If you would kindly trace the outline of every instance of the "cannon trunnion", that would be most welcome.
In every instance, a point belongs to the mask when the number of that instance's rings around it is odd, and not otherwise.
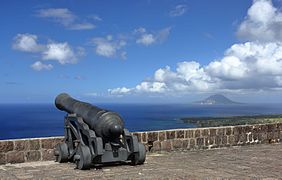
[[[68,113],[65,117],[65,127],[64,133],[65,135],[64,142],[57,145],[55,151],[56,161],[61,163],[70,161],[75,162],[78,169],[89,169],[93,165],[98,165],[108,163],[127,162],[131,162],[131,164],[135,165],[144,163],[146,157],[146,153],[144,145],[138,142],[138,140],[136,136],[130,134],[127,129],[124,128],[124,123],[121,117],[117,113],[99,108],[88,103],[82,102],[74,99],[67,94],[63,93],[56,97],[55,104],[58,109],[65,111]]]

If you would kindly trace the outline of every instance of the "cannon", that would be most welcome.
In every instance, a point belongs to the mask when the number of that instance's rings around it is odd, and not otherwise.
[[[60,110],[67,112],[64,121],[64,141],[56,146],[54,152],[57,162],[61,163],[66,162],[73,162],[76,164],[76,168],[83,170],[84,169],[88,169],[92,166],[113,163],[120,163],[129,162],[133,165],[143,164],[146,157],[146,151],[144,145],[140,143],[135,135],[130,134],[128,130],[124,128],[124,122],[121,116],[117,113],[97,107],[88,103],[79,101],[74,99],[66,93],[62,93],[57,96],[55,100],[55,106]]]

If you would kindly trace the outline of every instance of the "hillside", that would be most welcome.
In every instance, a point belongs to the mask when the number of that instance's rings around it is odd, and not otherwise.
[[[222,105],[229,104],[242,104],[231,100],[224,96],[219,94],[215,94],[215,95],[210,96],[207,98],[201,101],[197,101],[193,103],[197,104],[210,105],[217,105],[224,104]]]

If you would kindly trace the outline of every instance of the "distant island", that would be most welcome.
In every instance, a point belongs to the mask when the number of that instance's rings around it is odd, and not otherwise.
[[[237,104],[241,104],[243,103],[236,102],[231,100],[224,96],[220,94],[214,94],[216,95],[212,95],[205,99],[201,101],[197,101],[193,103],[195,104],[210,105],[222,105]]]

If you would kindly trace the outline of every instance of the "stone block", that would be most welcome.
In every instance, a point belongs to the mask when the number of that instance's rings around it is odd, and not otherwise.
[[[0,153],[0,165],[5,164],[6,164],[6,154],[4,153]]]
[[[217,136],[224,136],[225,130],[225,128],[218,128],[217,131],[216,135],[217,133]]]
[[[166,136],[168,140],[171,139],[175,139],[176,135],[175,137],[175,131],[166,131]]]
[[[231,145],[235,145],[236,144],[235,141],[234,135],[230,135],[229,137],[228,135],[228,144]]]
[[[182,144],[182,148],[185,150],[189,149],[189,141],[190,140],[187,139],[183,140]]]
[[[39,161],[41,159],[41,155],[40,151],[27,151],[26,153],[25,151],[25,156],[27,161]]]
[[[208,137],[209,135],[209,130],[207,129],[202,129],[201,132],[202,137]]]
[[[15,140],[14,149],[16,151],[25,151],[29,150],[29,140]]]
[[[216,129],[209,129],[210,133],[209,132],[210,136],[216,136]]]
[[[22,151],[10,151],[12,152],[8,152],[7,155],[7,163],[13,163],[11,164],[16,163],[23,163],[25,161],[24,156],[24,152]]]
[[[282,131],[282,123],[278,123],[277,125],[278,131]]]
[[[40,148],[40,143],[39,139],[31,139],[33,140],[29,140],[29,149],[32,150],[39,150]]]
[[[260,133],[261,131],[261,125],[254,125],[253,128],[252,132],[253,131],[255,133]]]
[[[196,143],[195,139],[190,139],[189,148],[190,149],[194,149],[196,144]]]
[[[188,130],[186,130],[185,133],[185,138],[194,138],[194,130],[190,129]]]
[[[41,151],[42,155],[42,160],[48,161],[53,160],[55,160],[54,151],[53,149],[45,149]]]
[[[244,126],[244,130],[246,134],[247,133],[252,132],[253,126]]]
[[[241,134],[242,132],[242,127],[241,126],[237,126],[233,128],[233,131],[235,136]]]
[[[222,141],[222,137],[220,136],[215,136],[215,145],[219,146],[220,144],[221,146]]]
[[[172,149],[171,141],[169,140],[164,140],[166,141],[162,141],[161,144],[161,150],[164,151],[171,151]]]
[[[247,129],[248,131],[248,126],[241,126],[241,130],[240,134],[244,134],[248,132]]]
[[[267,127],[267,132],[273,132],[277,130],[276,125],[277,124],[268,124]]]
[[[13,141],[0,141],[0,153],[11,151],[14,149],[14,145]]]
[[[252,140],[254,141],[258,141],[259,139],[258,133],[253,133],[252,136]]]
[[[199,148],[200,147],[204,146],[204,138],[197,138],[196,140],[196,144]]]
[[[195,132],[195,136],[193,137],[197,138],[201,137],[201,133],[200,129],[196,129]]]
[[[246,143],[247,141],[247,134],[240,134],[239,137],[239,141],[242,143]]]
[[[261,133],[265,133],[268,132],[268,126],[266,125],[261,125],[260,131]]]
[[[209,138],[207,137],[205,138],[204,139],[204,146],[208,147],[209,145]]]
[[[47,138],[45,139],[41,139],[41,144],[43,149],[54,149],[55,146],[63,141],[63,139],[61,138]]]
[[[153,147],[151,149],[152,152],[161,151],[161,142],[159,141],[154,141],[153,143]]]
[[[227,145],[227,136],[225,135],[226,136],[222,136],[222,145]]]
[[[208,139],[208,145],[213,145],[215,141],[215,137],[210,137],[206,138]]]
[[[229,136],[230,135],[232,135],[232,129],[229,127],[225,129],[225,134]]]
[[[143,143],[147,143],[147,134],[148,133],[144,132],[142,134],[142,141]]]
[[[172,147],[175,151],[177,149],[181,149],[183,146],[182,140],[178,139],[174,139],[173,141],[172,139]]]
[[[268,139],[275,139],[275,140],[279,139],[280,132],[276,132],[278,131],[274,132],[269,132],[267,136]]]
[[[176,133],[176,138],[180,139],[184,138],[184,130],[177,130]]]
[[[259,134],[260,141],[263,143],[268,142],[267,132],[263,132]]]
[[[149,132],[147,133],[148,139],[147,141],[150,142],[158,141],[158,132]]]
[[[159,132],[159,141],[163,141],[166,140],[166,133],[164,131],[160,131],[162,132]]]

